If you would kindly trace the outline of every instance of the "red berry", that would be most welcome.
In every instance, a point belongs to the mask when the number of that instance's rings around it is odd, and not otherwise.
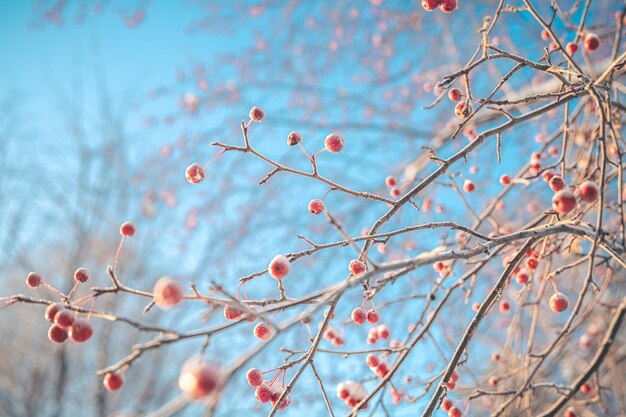
[[[122,224],[120,228],[120,233],[125,237],[130,237],[134,235],[135,233],[135,227],[132,222],[127,221]]]
[[[564,294],[559,292],[554,293],[549,300],[550,307],[553,312],[558,313],[565,311],[568,307],[569,303],[568,297]]]
[[[557,192],[563,190],[565,186],[565,184],[563,180],[560,176],[556,175],[554,175],[549,181],[549,185],[551,189],[555,192]]]
[[[597,49],[600,45],[600,41],[597,35],[593,33],[590,33],[585,37],[584,42],[584,46],[585,50],[589,51],[593,51]]]
[[[564,417],[577,417],[577,415],[574,408],[573,407],[569,407],[565,412]]]
[[[253,332],[254,336],[261,340],[266,341],[270,339],[272,335],[272,331],[271,329],[267,324],[263,323],[258,323],[254,328]]]
[[[360,307],[357,307],[352,311],[351,316],[352,319],[356,324],[361,325],[367,320],[367,315],[364,309]]]
[[[576,53],[578,49],[578,45],[577,44],[573,42],[569,42],[566,46],[566,50],[569,55],[572,56]]]
[[[442,410],[447,412],[448,411],[453,407],[453,403],[449,398],[448,400],[447,398],[443,400],[441,404],[441,408]]]
[[[517,283],[521,285],[526,285],[524,284],[528,283],[530,277],[528,272],[526,269],[522,269],[517,273],[516,278]]]
[[[211,364],[196,358],[190,358],[185,363],[182,368],[178,381],[180,389],[193,399],[198,399],[211,394],[220,388],[222,379],[219,368]]]
[[[387,176],[385,182],[386,186],[392,188],[390,187],[394,187],[397,183],[397,181],[395,177],[393,176]]]
[[[580,390],[583,394],[587,394],[591,391],[591,387],[586,383],[585,383],[581,385]]]
[[[466,179],[463,186],[463,190],[467,193],[470,193],[474,191],[475,189],[475,184],[470,180]]]
[[[298,144],[302,142],[302,137],[300,133],[295,131],[293,131],[289,133],[288,137],[287,142],[289,146],[293,146]]]
[[[372,353],[371,353],[366,356],[366,364],[371,368],[375,368],[379,365],[380,361],[379,357]]]
[[[114,372],[108,373],[104,376],[103,383],[104,387],[109,391],[113,392],[121,388],[124,382],[123,376],[120,373]]]
[[[371,309],[367,312],[367,318],[368,322],[374,324],[379,322],[380,318],[380,315],[377,310]]]
[[[457,372],[455,371],[453,371],[452,374],[451,374],[448,382],[455,383],[457,382],[459,377]]]
[[[472,106],[468,104],[466,106],[466,102],[459,102],[455,107],[455,113],[457,117],[461,118],[465,118],[469,116],[469,115],[472,111]]]
[[[448,416],[451,417],[460,417],[462,416],[462,412],[460,408],[453,406],[448,412]]]
[[[74,323],[75,317],[74,313],[67,309],[62,309],[55,314],[54,320],[55,324],[64,329],[70,327]]]
[[[500,177],[500,183],[503,185],[507,185],[511,183],[511,179],[509,175],[505,174]]]
[[[81,267],[76,270],[74,274],[74,279],[78,282],[84,283],[85,282],[89,280],[90,276],[90,272],[85,268]]]
[[[51,304],[46,308],[45,313],[45,317],[48,322],[53,323],[56,315],[59,311],[63,308],[61,304],[55,303],[56,304]]]
[[[362,275],[366,270],[366,264],[361,261],[357,259],[355,259],[349,262],[349,270],[353,275],[358,276]]]
[[[201,182],[205,179],[206,175],[205,169],[197,163],[193,163],[193,164],[187,167],[185,173],[186,178],[189,183],[193,184],[197,184]]]
[[[576,199],[574,195],[570,192],[565,190],[561,190],[554,195],[552,201],[552,205],[554,209],[557,213],[563,214],[568,213],[573,210],[576,204]]]
[[[255,396],[258,401],[262,403],[266,403],[270,401],[272,397],[272,391],[270,387],[267,383],[264,382],[256,388],[255,392]]]
[[[441,0],[440,5],[440,10],[446,13],[450,13],[456,9],[457,7],[457,0]]]
[[[541,39],[545,41],[546,41],[550,39],[550,35],[548,31],[544,30],[542,30],[541,35]]]
[[[532,270],[536,269],[539,263],[539,260],[533,257],[526,259],[526,267],[531,270]]]
[[[584,181],[579,188],[580,194],[580,198],[585,201],[589,203],[595,202],[599,196],[599,189],[598,185],[594,182],[590,181]]]
[[[36,288],[40,285],[43,280],[42,278],[38,273],[34,272],[30,272],[27,277],[26,282],[27,285],[31,288]]]
[[[448,92],[448,96],[451,101],[456,102],[460,101],[462,97],[462,95],[461,91],[457,88],[453,88]]]
[[[390,336],[390,331],[388,327],[384,324],[380,324],[376,329],[377,334],[379,338],[386,339]]]
[[[168,309],[173,307],[180,303],[183,297],[183,288],[175,281],[168,277],[161,277],[155,284],[153,291],[153,299],[156,305],[162,309]]]
[[[308,209],[311,214],[317,215],[321,213],[324,209],[324,205],[322,200],[318,199],[314,199],[310,201],[308,205]]]
[[[500,311],[503,312],[508,312],[510,309],[510,304],[506,301],[502,301],[499,306]]]
[[[437,8],[440,4],[441,0],[422,0],[422,6],[425,10],[430,11],[431,11]]]
[[[236,320],[240,318],[242,316],[243,312],[232,306],[226,305],[223,312],[224,316],[227,320]]]
[[[254,107],[250,110],[249,115],[250,119],[255,122],[259,123],[263,120],[264,116],[264,111],[260,108],[258,107]]]
[[[290,264],[286,256],[282,255],[276,255],[269,264],[268,269],[269,274],[275,279],[280,281],[287,275],[290,270]]]
[[[93,333],[93,329],[91,325],[88,321],[80,319],[75,319],[73,323],[69,329],[69,336],[71,340],[77,343],[82,343],[86,341],[91,337]]]
[[[264,403],[269,402],[272,398],[272,388],[264,382],[256,388],[256,391],[254,391],[254,395],[259,402]]]
[[[501,357],[499,353],[493,353],[491,357],[492,361],[500,361]]]
[[[248,370],[246,374],[246,379],[249,385],[253,387],[259,387],[263,382],[263,376],[262,372],[258,369],[257,368],[253,368],[249,370]]]
[[[550,182],[550,181],[554,176],[554,174],[553,173],[549,171],[545,171],[542,175],[543,180],[548,183]]]
[[[325,147],[329,152],[334,153],[338,153],[343,149],[344,145],[344,141],[342,137],[335,133],[333,133],[328,135],[325,139]]]
[[[48,332],[48,336],[49,340],[58,343],[62,343],[67,339],[68,335],[66,331],[54,323],[49,329]]]
[[[398,188],[394,187],[390,189],[390,195],[393,197],[399,197],[401,194],[401,190]]]

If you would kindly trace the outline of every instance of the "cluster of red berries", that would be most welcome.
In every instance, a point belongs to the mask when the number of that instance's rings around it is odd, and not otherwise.
[[[545,172],[543,176],[544,181],[547,181],[551,190],[555,192],[552,201],[553,209],[560,214],[566,214],[570,212],[576,207],[577,199],[573,192],[565,189],[565,182],[559,175],[555,175],[549,172]],[[594,181],[587,180],[580,184],[578,190],[580,199],[588,203],[593,203],[598,199],[600,192],[598,185]]]
[[[457,0],[422,0],[422,6],[425,10],[430,11],[435,10],[438,6],[441,11],[446,13],[450,13],[458,7]]]
[[[328,325],[324,332],[323,336],[327,340],[334,346],[341,346],[345,344],[345,341],[342,335],[335,329],[332,326]],[[320,325],[322,324],[321,322]]]
[[[370,329],[367,339],[367,343],[371,345],[376,344],[378,340],[382,339],[385,340],[389,338],[390,334],[390,330],[387,325],[381,324],[377,326]]]
[[[72,310],[63,307],[61,304],[56,303],[49,305],[45,311],[45,319],[52,324],[48,331],[48,338],[52,341],[58,343],[62,343],[69,338],[74,342],[78,343],[82,343],[88,340],[93,335],[93,328],[89,321],[77,318]]]
[[[372,353],[371,353],[366,356],[365,362],[372,372],[373,372],[381,378],[383,378],[387,375],[389,371],[389,367],[387,363],[386,356],[382,355],[378,356]]]
[[[600,45],[600,40],[598,36],[594,33],[589,32],[585,37],[583,41],[583,45],[585,50],[589,52],[595,51]],[[566,52],[571,56],[572,56],[578,51],[579,47],[577,43],[573,42],[568,42],[565,48]],[[541,33],[542,40],[546,41],[550,40],[550,35],[548,31],[544,30]],[[550,51],[554,51],[558,49],[558,45],[554,42],[551,42],[549,47]]]
[[[269,381],[264,380],[262,372],[256,368],[252,368],[246,372],[246,379],[249,385],[256,388],[255,394],[256,399],[261,403],[265,403],[270,402],[273,408],[276,405],[279,399],[286,387],[278,388],[275,380]],[[291,402],[289,394],[286,394],[280,403],[277,407],[279,411],[289,406]]]
[[[367,392],[364,386],[357,382],[351,381],[348,381],[338,384],[336,389],[338,398],[344,400],[346,405],[350,408],[354,408],[358,404],[367,396]],[[361,407],[362,411],[368,408],[368,404],[366,403]]]
[[[366,312],[362,307],[357,307],[352,311],[351,316],[352,320],[357,324],[360,325],[364,324],[366,320],[373,324],[378,323],[380,319],[380,315],[378,311],[374,309],[371,309]]]
[[[387,176],[385,180],[385,185],[389,188],[389,192],[392,197],[399,197],[401,193],[400,189],[397,186],[397,181],[395,177],[393,176]]]
[[[462,416],[462,412],[460,408],[456,407],[452,401],[451,400],[446,398],[441,403],[441,409],[446,412],[447,412],[449,417],[460,417]]]

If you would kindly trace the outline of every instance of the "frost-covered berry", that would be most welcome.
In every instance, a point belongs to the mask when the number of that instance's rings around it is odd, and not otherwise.
[[[564,214],[568,213],[573,210],[576,204],[576,197],[570,192],[565,190],[561,190],[554,195],[552,200],[552,204],[553,208],[557,213]]]
[[[242,316],[243,312],[235,307],[228,305],[226,305],[223,312],[224,316],[227,320],[236,320],[240,318]]]
[[[425,10],[430,11],[431,11],[437,8],[440,4],[441,0],[422,0],[422,6]]]
[[[76,270],[74,274],[74,279],[78,282],[79,282],[83,283],[88,281],[90,277],[90,273],[86,268],[82,267]]]
[[[55,324],[54,324],[49,328],[48,333],[48,339],[56,343],[62,343],[67,339],[68,335],[66,331],[62,328],[59,326]]]
[[[594,182],[590,181],[584,181],[579,188],[580,194],[580,198],[584,201],[590,203],[594,202],[598,199],[599,195],[599,189],[598,185]]]
[[[475,189],[475,184],[470,180],[466,179],[464,182],[463,189],[466,193],[470,193],[474,191]]]
[[[27,286],[31,288],[37,288],[43,281],[42,276],[35,272],[30,272],[27,277],[26,282]]]
[[[219,368],[212,364],[197,358],[190,358],[184,364],[181,370],[178,381],[180,389],[192,399],[197,399],[205,397],[215,392],[220,389],[222,382],[222,377]]]
[[[455,113],[457,117],[461,118],[465,118],[469,116],[469,115],[472,111],[472,107],[471,105],[466,103],[467,102],[459,102],[455,107]]]
[[[324,204],[322,200],[318,199],[314,199],[309,202],[308,207],[309,212],[314,215],[317,215],[323,212],[324,208]]]
[[[134,235],[136,230],[134,224],[129,221],[127,221],[122,224],[120,228],[120,233],[125,237],[130,237]]]
[[[250,119],[255,122],[260,123],[263,119],[265,115],[264,111],[260,108],[255,106],[250,110],[249,115]]]
[[[367,321],[373,324],[378,323],[380,319],[380,315],[377,310],[371,309],[367,312]]]
[[[365,263],[357,259],[355,259],[349,262],[349,270],[353,275],[358,276],[362,275],[366,270],[366,266]]]
[[[440,10],[446,13],[450,13],[456,9],[457,7],[457,0],[441,0],[440,3],[440,7],[439,5]]]
[[[272,331],[271,329],[267,324],[263,323],[258,323],[254,328],[253,332],[254,336],[261,340],[266,341],[270,339],[272,335]]]
[[[590,33],[585,37],[584,42],[584,46],[585,50],[589,51],[593,51],[597,49],[599,47],[600,43],[599,37],[594,33]]]
[[[385,180],[385,185],[390,188],[395,186],[397,183],[397,181],[395,177],[393,176],[387,176]]]
[[[197,184],[201,182],[205,179],[206,175],[205,169],[201,165],[194,163],[187,167],[185,172],[185,176],[188,182],[192,184]]]
[[[556,175],[554,175],[549,181],[549,185],[551,189],[555,192],[557,192],[563,190],[565,186],[564,180],[560,176]]]
[[[380,361],[379,357],[372,353],[371,353],[366,356],[366,364],[371,368],[375,368],[379,365]]]
[[[462,95],[461,91],[457,88],[453,88],[449,90],[448,95],[449,99],[454,102],[457,102],[461,100],[462,96]]]
[[[352,319],[356,324],[361,325],[367,320],[367,315],[364,309],[360,307],[357,307],[352,311],[351,316]]]
[[[462,410],[459,408],[455,406],[453,406],[448,412],[448,416],[451,417],[462,417]]]
[[[246,374],[246,379],[249,385],[253,387],[257,387],[261,385],[263,382],[263,376],[262,372],[258,369],[257,368],[253,368],[249,370],[248,370]]]
[[[63,307],[61,304],[55,303],[56,304],[51,304],[46,308],[44,316],[48,322],[53,323],[56,315]]]
[[[54,318],[54,322],[60,327],[65,329],[69,327],[73,324],[75,320],[75,316],[73,312],[67,309],[62,309],[57,312]]]
[[[568,307],[569,303],[568,297],[564,294],[559,292],[554,293],[549,300],[549,306],[553,312],[558,313],[565,311]]]
[[[288,137],[287,142],[289,146],[294,146],[302,142],[302,137],[300,133],[295,131],[293,131],[289,133]]]
[[[441,408],[442,410],[447,412],[448,411],[452,408],[454,404],[453,403],[451,400],[446,398],[446,399],[443,400],[441,404]]]
[[[325,147],[329,152],[334,153],[338,153],[343,149],[344,145],[344,141],[342,137],[335,133],[333,133],[328,135],[325,139]]]
[[[173,307],[180,303],[183,297],[183,288],[175,281],[168,277],[161,277],[155,284],[153,291],[153,300],[158,307],[162,309],[168,309]]]
[[[268,269],[269,274],[275,279],[280,281],[289,273],[290,269],[290,263],[285,255],[276,255],[269,264]]]
[[[255,396],[258,401],[262,403],[266,403],[270,401],[272,397],[272,390],[270,386],[266,383],[264,382],[256,388],[255,392]]]
[[[505,174],[500,177],[500,183],[503,185],[508,185],[511,183],[511,179],[509,175]]]
[[[115,372],[105,374],[103,381],[103,384],[106,389],[111,392],[115,391],[121,388],[124,382],[123,376],[119,373]]]
[[[569,42],[566,46],[566,50],[569,55],[572,56],[576,53],[578,49],[578,45],[577,44],[573,42]]]
[[[387,339],[390,335],[390,331],[388,327],[384,324],[380,324],[376,329],[377,334],[379,338],[383,339]]]
[[[77,343],[82,343],[88,340],[92,336],[93,332],[93,328],[89,322],[85,320],[79,319],[75,319],[73,323],[69,329],[69,336],[71,340]]]

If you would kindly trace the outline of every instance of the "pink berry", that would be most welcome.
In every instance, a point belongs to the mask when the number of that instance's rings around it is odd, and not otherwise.
[[[51,304],[46,308],[45,313],[45,317],[48,322],[53,323],[56,315],[59,311],[63,308],[61,304],[55,303],[56,304]]]
[[[257,368],[253,368],[249,370],[248,370],[246,374],[246,379],[249,385],[253,387],[259,387],[263,382],[263,376],[262,372],[258,369]]]
[[[593,203],[598,199],[599,195],[599,189],[598,185],[594,182],[590,181],[584,181],[579,188],[580,194],[580,198],[585,201],[589,203]]]
[[[262,403],[266,403],[270,401],[272,397],[272,391],[270,387],[267,383],[264,382],[256,388],[255,392],[255,396],[258,401]]]
[[[353,275],[358,276],[362,275],[366,270],[366,266],[365,263],[357,259],[355,259],[349,262],[349,270]]]
[[[48,337],[50,341],[57,343],[62,343],[67,339],[68,335],[66,331],[54,323],[49,329],[48,332]]]
[[[554,175],[549,181],[549,185],[551,189],[555,192],[557,192],[563,190],[565,186],[565,184],[563,180],[560,176],[556,175]]]
[[[191,358],[186,361],[181,370],[178,381],[180,390],[193,399],[197,399],[208,396],[218,390],[223,382],[219,368],[209,363],[197,358]]]
[[[526,269],[522,269],[517,273],[516,278],[517,283],[521,285],[526,285],[524,284],[528,283],[530,277],[528,272]]]
[[[226,305],[223,312],[224,316],[227,320],[236,320],[240,318],[242,316],[243,312],[232,306]]]
[[[451,101],[456,102],[460,101],[462,97],[462,95],[461,91],[457,88],[453,88],[448,92],[448,96]]]
[[[469,115],[472,111],[472,106],[468,104],[465,103],[467,102],[459,102],[455,107],[455,113],[457,117],[461,118],[465,118],[469,116]]]
[[[491,357],[492,361],[496,361],[494,362],[500,361],[501,357],[502,356],[498,353],[493,353]]]
[[[398,188],[394,187],[390,189],[390,195],[393,197],[399,197],[401,194],[401,190]]]
[[[425,10],[430,11],[431,11],[437,8],[440,4],[441,0],[422,0],[422,6]]]
[[[383,339],[387,339],[390,335],[390,331],[388,327],[386,325],[382,324],[376,328],[376,329],[378,337]]]
[[[451,417],[460,417],[462,416],[462,412],[461,409],[455,406],[448,411],[448,416]]]
[[[367,312],[367,318],[368,322],[374,324],[379,322],[380,318],[380,315],[377,310],[371,309]]]
[[[73,323],[69,329],[69,336],[71,340],[77,343],[82,343],[86,341],[91,337],[93,333],[93,329],[91,325],[88,321],[80,319],[75,319]]]
[[[553,312],[558,313],[565,311],[568,307],[569,303],[568,297],[564,294],[559,292],[554,293],[549,300],[550,307]]]
[[[270,339],[272,335],[272,331],[271,329],[267,324],[263,323],[258,323],[254,328],[253,332],[254,336],[261,340],[266,341]]]
[[[566,50],[569,55],[572,56],[576,53],[578,49],[578,45],[577,44],[573,42],[569,42],[566,46]]]
[[[546,41],[550,39],[550,35],[548,31],[544,30],[542,30],[541,35],[541,39],[545,41]]]
[[[334,153],[338,153],[343,149],[344,145],[344,141],[342,137],[335,133],[333,133],[328,135],[325,139],[325,147],[329,152]]]
[[[290,271],[290,263],[285,255],[276,255],[269,264],[268,269],[269,274],[275,279],[279,281],[283,279]]]
[[[475,184],[470,180],[468,180],[466,179],[463,186],[463,190],[467,193],[470,193],[474,191],[475,189]]]
[[[287,142],[289,146],[294,146],[302,142],[302,137],[300,133],[295,131],[293,131],[289,133],[288,137]]]
[[[453,407],[453,402],[449,399],[444,399],[441,404],[441,408],[442,410],[447,412],[448,411]]]
[[[351,316],[352,319],[356,324],[361,325],[367,320],[367,315],[364,309],[360,307],[357,307],[352,311]]]
[[[250,110],[249,115],[250,119],[255,122],[260,123],[263,119],[265,114],[263,110],[258,107],[254,107]]]
[[[379,365],[380,361],[379,357],[372,353],[371,353],[366,356],[366,364],[371,368],[375,368]]]
[[[565,417],[577,417],[577,415],[574,408],[572,407],[570,407],[565,411],[564,416]]]
[[[568,213],[573,210],[576,204],[576,199],[574,195],[570,192],[565,190],[561,190],[555,194],[552,200],[552,204],[553,208],[557,213],[564,214]]]
[[[309,212],[314,215],[317,215],[323,212],[324,208],[324,205],[322,200],[318,199],[314,199],[309,202],[308,207]]]
[[[503,185],[507,185],[511,183],[511,179],[509,175],[505,174],[500,177],[500,183]]]
[[[539,263],[539,261],[537,258],[531,257],[532,258],[528,258],[525,263],[526,263],[526,267],[531,270],[532,270],[536,269]]]
[[[439,8],[440,8],[440,10],[446,13],[450,13],[456,9],[457,7],[457,0],[441,0]]]
[[[589,51],[593,51],[597,49],[600,45],[600,41],[597,35],[593,33],[590,33],[585,37],[584,42],[584,46],[585,50]]]
[[[121,388],[124,382],[123,376],[119,373],[115,372],[105,374],[103,381],[103,384],[106,389],[111,392],[115,391]]]
[[[27,277],[26,282],[27,285],[31,288],[36,288],[40,285],[43,280],[42,278],[38,273],[34,272],[30,272]]]
[[[76,270],[74,274],[74,279],[78,282],[79,282],[83,283],[88,281],[90,277],[90,272],[85,268],[81,267]]]
[[[189,183],[193,184],[197,184],[201,182],[205,179],[206,175],[205,169],[197,163],[193,163],[193,164],[187,167],[185,173],[186,178]]]
[[[183,288],[175,281],[168,277],[161,277],[155,284],[153,291],[153,300],[158,307],[162,309],[168,309],[173,307],[180,303],[183,297]]]
[[[122,224],[120,228],[120,233],[125,237],[130,237],[134,235],[136,230],[134,224],[128,221]]]
[[[395,186],[397,183],[397,181],[395,177],[393,176],[387,176],[385,182],[386,186],[390,188]]]
[[[62,309],[55,314],[54,320],[55,324],[64,329],[70,327],[74,323],[75,317],[74,313],[67,309]]]
[[[504,312],[508,312],[510,309],[510,304],[506,301],[502,301],[499,306],[500,311],[504,313]]]

